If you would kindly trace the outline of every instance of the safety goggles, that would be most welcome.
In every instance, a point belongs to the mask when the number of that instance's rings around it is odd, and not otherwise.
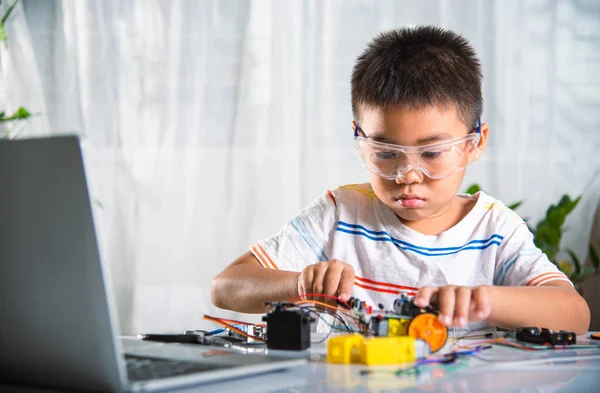
[[[354,135],[360,155],[367,170],[376,175],[389,180],[398,180],[414,169],[419,170],[429,178],[438,180],[448,177],[457,172],[465,169],[468,163],[468,148],[471,142],[473,146],[479,146],[481,125],[479,121],[477,125],[467,136],[463,137],[421,146],[404,146],[380,142],[369,139],[357,123]]]

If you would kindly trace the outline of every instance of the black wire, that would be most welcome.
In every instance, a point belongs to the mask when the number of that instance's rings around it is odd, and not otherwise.
[[[313,309],[312,310],[311,306],[308,307],[302,307],[315,314],[320,318],[321,318],[321,314],[325,314],[330,315],[343,325],[347,333],[354,333],[357,331],[353,329],[352,329],[343,318],[343,317],[336,313],[326,310],[321,310],[317,308]],[[332,331],[337,329],[333,326],[331,326]]]
[[[359,319],[350,315],[344,315],[349,318],[356,324],[358,331],[349,326],[344,317],[336,312],[333,312],[323,307],[319,307],[319,305],[313,304],[314,305],[300,306],[290,305],[289,308],[296,307],[302,310],[305,310],[317,316],[317,318],[322,319],[331,328],[325,338],[315,343],[321,343],[327,339],[332,334],[334,330],[350,333],[359,333],[365,335],[370,333],[367,325]],[[322,314],[330,315],[337,321],[343,325],[343,329],[335,327],[333,323],[331,324],[323,318]]]
[[[333,313],[329,311],[325,311],[326,314],[330,315],[340,322],[346,329],[347,332],[352,333],[356,331],[352,329],[351,329],[343,318],[343,317],[336,313]]]
[[[327,334],[322,340],[315,342],[315,344],[319,344],[322,343],[328,339],[333,332],[334,328],[332,327]]]

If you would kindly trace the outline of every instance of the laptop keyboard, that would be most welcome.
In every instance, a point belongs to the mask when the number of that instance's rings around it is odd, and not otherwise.
[[[195,362],[145,357],[132,355],[125,355],[128,377],[130,381],[134,382],[165,378],[184,375],[205,371],[218,369],[222,369],[227,366],[220,364],[199,363]]]

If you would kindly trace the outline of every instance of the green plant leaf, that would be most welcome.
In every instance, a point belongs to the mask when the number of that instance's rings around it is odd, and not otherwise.
[[[516,210],[521,204],[522,206],[523,201],[519,201],[517,202],[516,202],[508,206],[508,208],[512,210]]]
[[[17,120],[18,119],[25,119],[30,117],[31,115],[31,113],[27,111],[24,107],[19,107],[17,111],[13,116],[15,116]]]
[[[561,235],[559,230],[545,223],[540,223],[536,229],[534,239],[534,243],[547,255],[550,260],[555,260],[556,255],[559,251],[559,247]]]
[[[3,23],[0,23],[0,41],[3,41],[6,45],[7,43],[7,37],[5,28]]]
[[[3,119],[5,116],[5,112],[0,112],[0,119]]]
[[[592,245],[590,243],[589,250],[589,258],[595,270],[599,270],[600,268],[600,260],[597,253],[596,252]]]
[[[8,8],[3,16],[0,21],[1,24],[4,24],[10,15],[19,0],[14,0],[14,1],[9,8]]]
[[[479,185],[475,183],[476,184],[472,184],[466,191],[466,193],[472,195],[480,191],[481,191],[481,189]]]
[[[577,275],[574,271],[574,265],[571,261],[567,260],[561,260],[557,265],[560,271],[564,273],[567,277],[573,277]]]
[[[551,205],[547,210],[546,215],[536,226],[534,233],[534,243],[547,255],[549,259],[554,260],[556,255],[560,250],[560,245],[563,232],[563,226],[567,216],[576,207],[582,197],[580,196],[573,201],[568,195],[563,195],[557,205]]]
[[[17,120],[23,120],[28,118],[32,116],[32,114],[27,110],[23,107],[19,107],[18,110],[8,117],[5,117],[3,111],[3,116],[0,116],[0,122],[5,122]]]
[[[6,45],[8,44],[6,31],[4,25],[13,10],[15,6],[19,0],[15,0],[7,10],[0,20],[0,41],[3,41]]]
[[[580,275],[582,270],[582,265],[579,258],[578,257],[573,250],[569,248],[565,248],[565,251],[571,256],[575,270],[575,275]]]

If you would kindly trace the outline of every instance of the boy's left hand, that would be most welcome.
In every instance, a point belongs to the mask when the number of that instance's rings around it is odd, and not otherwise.
[[[415,305],[419,307],[425,307],[431,304],[436,306],[439,310],[439,320],[447,326],[464,327],[470,321],[482,321],[488,318],[491,312],[490,292],[488,286],[468,287],[448,285],[441,287],[422,287],[417,294],[414,300]]]

